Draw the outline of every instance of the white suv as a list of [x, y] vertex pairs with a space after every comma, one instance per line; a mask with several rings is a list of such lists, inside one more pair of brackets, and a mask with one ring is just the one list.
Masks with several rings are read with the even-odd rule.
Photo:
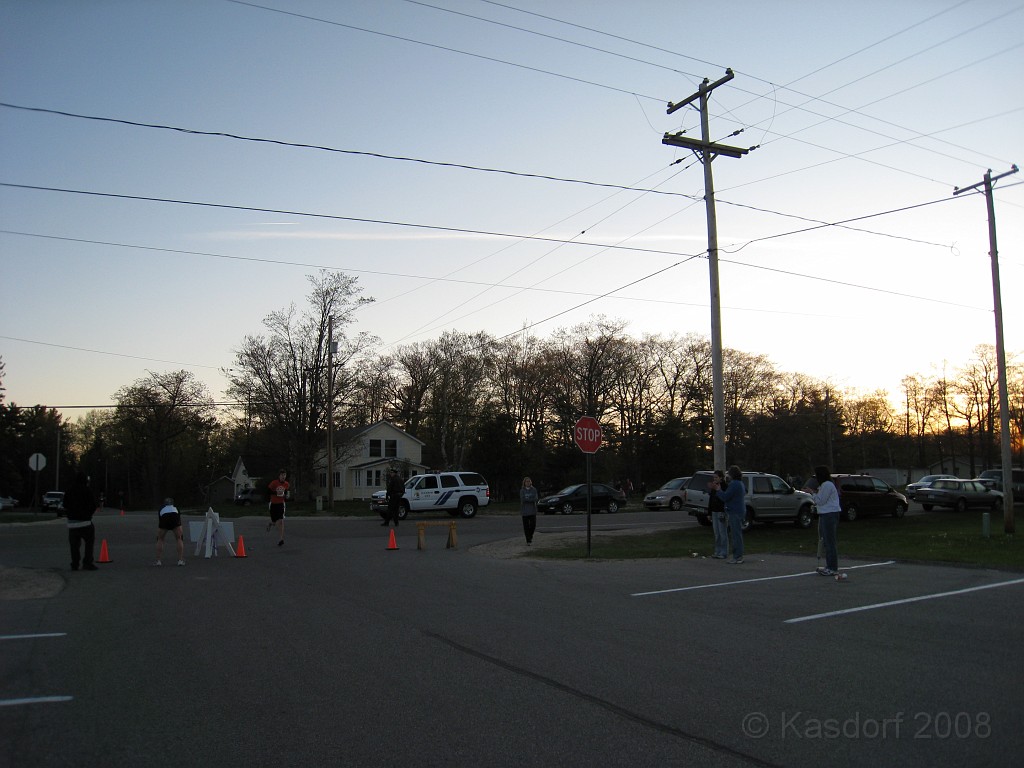
[[[454, 517], [473, 518], [479, 508], [489, 505], [489, 487], [482, 475], [472, 472], [457, 471], [415, 475], [407, 480], [398, 515], [400, 519], [405, 519], [410, 511], [419, 512], [435, 510], [444, 510]], [[371, 511], [382, 512], [387, 508], [386, 491], [378, 491], [372, 496]]]

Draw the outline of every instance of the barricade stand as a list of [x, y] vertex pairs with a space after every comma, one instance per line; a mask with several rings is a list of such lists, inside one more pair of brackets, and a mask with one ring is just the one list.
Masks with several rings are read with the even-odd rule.
[[194, 556], [199, 556], [200, 550], [205, 547], [204, 557], [209, 558], [218, 554], [217, 550], [219, 546], [225, 546], [233, 558], [237, 556], [231, 543], [234, 539], [233, 522], [221, 522], [219, 515], [210, 507], [202, 522], [190, 521], [189, 526], [190, 537], [196, 542], [196, 546]]

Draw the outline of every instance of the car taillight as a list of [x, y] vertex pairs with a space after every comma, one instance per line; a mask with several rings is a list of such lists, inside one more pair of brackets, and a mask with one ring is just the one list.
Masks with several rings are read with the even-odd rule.
[[486, 488], [485, 495], [488, 499], [490, 495], [489, 487], [487, 490]]

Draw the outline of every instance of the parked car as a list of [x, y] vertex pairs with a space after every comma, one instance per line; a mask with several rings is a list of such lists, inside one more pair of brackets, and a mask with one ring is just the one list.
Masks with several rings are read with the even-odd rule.
[[868, 475], [837, 474], [832, 476], [838, 488], [840, 495], [841, 514], [845, 520], [852, 521], [860, 517], [875, 515], [890, 515], [896, 518], [902, 518], [908, 509], [908, 502], [906, 497], [878, 478]]
[[63, 510], [63, 506], [64, 492], [56, 491], [45, 492], [42, 498], [41, 503], [42, 509], [53, 509], [59, 512]]
[[235, 505], [247, 506], [264, 503], [266, 500], [262, 491], [255, 488], [245, 488], [236, 495], [234, 501]]
[[[576, 511], [587, 511], [587, 487], [585, 483], [567, 486], [555, 494], [540, 498], [538, 502], [538, 510], [544, 514], [571, 514]], [[609, 485], [601, 483], [591, 483], [591, 511], [607, 510], [611, 514], [626, 506], [627, 500], [624, 492]]]
[[914, 500], [917, 492], [922, 488], [930, 486], [935, 481], [941, 479], [957, 479], [955, 475], [947, 474], [932, 474], [924, 476], [915, 482], [906, 485], [904, 493], [909, 500]]
[[17, 506], [18, 500], [12, 497], [0, 497], [0, 510], [5, 509], [12, 509]]
[[679, 510], [683, 507], [684, 492], [690, 476], [671, 479], [658, 489], [647, 495], [643, 500], [644, 507], [652, 510], [663, 509]]
[[[742, 530], [747, 530], [753, 522], [791, 521], [799, 528], [810, 528], [816, 512], [811, 494], [797, 490], [779, 476], [761, 472], [744, 472], [741, 480], [745, 485], [746, 515]], [[701, 525], [710, 526], [711, 522], [708, 512], [708, 484], [713, 475], [713, 471], [700, 471], [693, 475], [685, 490], [684, 505], [691, 516], [695, 516]]]
[[[990, 469], [982, 472], [977, 479], [985, 485], [990, 488], [997, 491], [1003, 491], [1003, 473], [1001, 469]], [[1024, 469], [1019, 469], [1015, 468], [1011, 470], [1011, 479], [1014, 496], [1018, 500], [1020, 495], [1024, 495]]]
[[942, 479], [919, 491], [917, 497], [924, 510], [929, 511], [936, 507], [949, 507], [959, 512], [964, 512], [970, 507], [982, 507], [997, 511], [1002, 505], [1003, 493], [987, 488], [981, 481], [956, 479]]
[[[398, 512], [399, 519], [404, 520], [410, 512], [447, 511], [449, 515], [473, 518], [479, 508], [487, 506], [490, 501], [490, 490], [486, 480], [480, 473], [465, 471], [416, 474], [405, 481], [405, 490]], [[371, 511], [379, 513], [387, 508], [386, 491], [382, 490], [371, 495]]]

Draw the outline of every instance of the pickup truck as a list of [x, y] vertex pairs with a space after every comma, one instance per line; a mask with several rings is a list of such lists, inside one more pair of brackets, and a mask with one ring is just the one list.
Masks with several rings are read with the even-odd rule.
[[[784, 480], [775, 475], [758, 472], [744, 472], [740, 481], [745, 487], [746, 516], [742, 527], [745, 532], [753, 522], [792, 521], [797, 527], [806, 529], [812, 525], [816, 511], [811, 494], [795, 489]], [[708, 484], [713, 476], [713, 471], [701, 471], [694, 474], [686, 488], [683, 507], [691, 516], [695, 516], [701, 525], [710, 526], [711, 522], [708, 510]]]

